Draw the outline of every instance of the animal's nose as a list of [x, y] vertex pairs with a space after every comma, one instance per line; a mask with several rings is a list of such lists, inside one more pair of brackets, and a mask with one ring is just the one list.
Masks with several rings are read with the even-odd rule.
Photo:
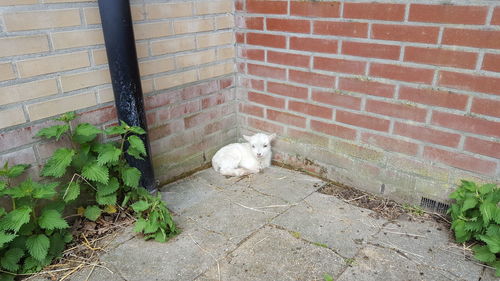
[[257, 156], [261, 156], [263, 154], [261, 153], [257, 153]]

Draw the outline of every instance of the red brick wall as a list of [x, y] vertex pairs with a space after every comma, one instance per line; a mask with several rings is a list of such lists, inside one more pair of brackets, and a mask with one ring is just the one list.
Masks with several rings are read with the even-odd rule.
[[500, 174], [500, 3], [493, 1], [452, 1], [446, 4], [430, 1], [355, 2], [351, 1], [276, 1], [236, 0], [236, 26], [238, 81], [240, 101], [239, 118], [243, 132], [261, 130], [278, 133], [281, 137], [275, 147], [277, 160], [300, 166], [333, 179], [378, 193], [383, 183], [386, 195], [418, 202], [421, 195], [442, 200], [461, 178], [471, 178], [482, 181], [499, 181]]

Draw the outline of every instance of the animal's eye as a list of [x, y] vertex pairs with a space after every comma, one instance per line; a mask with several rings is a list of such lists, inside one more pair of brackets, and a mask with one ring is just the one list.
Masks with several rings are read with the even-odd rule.
[[268, 145], [264, 145], [264, 148], [267, 148]]
[[255, 148], [255, 145], [252, 145], [252, 148]]

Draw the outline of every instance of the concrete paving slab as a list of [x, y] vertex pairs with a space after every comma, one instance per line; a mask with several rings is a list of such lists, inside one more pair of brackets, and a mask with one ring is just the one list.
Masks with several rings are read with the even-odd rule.
[[495, 270], [489, 268], [485, 268], [483, 274], [482, 273], [480, 281], [496, 281], [500, 280], [500, 277], [495, 276]]
[[438, 223], [431, 221], [413, 221], [401, 220], [386, 224], [379, 233], [375, 235], [370, 239], [370, 243], [398, 251], [404, 253], [408, 259], [422, 267], [427, 267], [429, 271], [438, 272], [441, 276], [441, 280], [445, 276], [452, 280], [472, 280], [477, 281], [481, 273], [483, 268], [466, 258], [463, 253], [463, 249], [454, 243], [450, 231]]
[[387, 221], [383, 219], [377, 219], [370, 216], [373, 212], [369, 210], [350, 205], [332, 196], [318, 193], [314, 193], [297, 205], [291, 208], [283, 214], [273, 219], [272, 223], [293, 231], [300, 233], [301, 237], [309, 241], [326, 244], [329, 247], [344, 257], [351, 258], [355, 256], [359, 249], [361, 249], [370, 236], [378, 232], [382, 224]]
[[195, 280], [199, 281], [232, 280], [239, 281], [243, 280], [248, 281], [253, 280], [257, 281], [294, 280], [323, 280], [323, 275], [327, 273], [333, 276], [341, 271], [345, 265], [342, 258], [329, 249], [317, 246], [303, 240], [296, 238], [287, 231], [272, 227], [266, 226], [252, 236], [227, 257], [219, 262], [220, 268], [220, 279], [217, 265], [213, 266], [205, 273]]
[[179, 213], [213, 195], [216, 190], [209, 185], [204, 179], [198, 176], [192, 176], [182, 180], [172, 183], [161, 188], [160, 191], [162, 198], [166, 203], [168, 208], [174, 212]]

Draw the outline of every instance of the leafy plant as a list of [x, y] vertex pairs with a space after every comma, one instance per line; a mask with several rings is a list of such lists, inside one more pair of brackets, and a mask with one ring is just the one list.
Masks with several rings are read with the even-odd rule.
[[[60, 178], [68, 174], [72, 178], [63, 190], [63, 200], [67, 203], [76, 200], [84, 189], [95, 197], [95, 204], [88, 206], [82, 212], [87, 219], [94, 221], [98, 219], [103, 212], [111, 213], [115, 212], [118, 205], [125, 207], [132, 203], [131, 206], [138, 218], [134, 229], [144, 234], [146, 239], [154, 238], [158, 241], [165, 241], [171, 236], [178, 232], [170, 214], [161, 198], [152, 195], [139, 186], [141, 173], [137, 168], [129, 166], [125, 159], [126, 154], [137, 159], [143, 159], [146, 155], [146, 149], [142, 139], [138, 136], [146, 133], [142, 128], [128, 125], [120, 120], [120, 125], [111, 127], [103, 131], [88, 123], [80, 123], [73, 130], [70, 123], [75, 117], [75, 113], [67, 113], [57, 119], [65, 124], [52, 126], [39, 131], [37, 136], [44, 138], [57, 140], [65, 135], [72, 140], [72, 148], [58, 148], [41, 171], [42, 175]], [[102, 143], [97, 140], [100, 134], [111, 136], [121, 135], [120, 139], [115, 142]]]
[[451, 214], [452, 220], [451, 228], [454, 230], [456, 242], [463, 243], [472, 240], [480, 241], [480, 244], [473, 246], [474, 257], [478, 260], [496, 268], [496, 276], [500, 276], [500, 189], [494, 184], [486, 184], [479, 186], [473, 182], [464, 180], [458, 188], [449, 197], [457, 201], [447, 210]]
[[[11, 200], [10, 212], [0, 207], [0, 266], [2, 270], [0, 280], [14, 280], [15, 275], [19, 273], [28, 273], [38, 271], [45, 266], [51, 263], [53, 259], [61, 254], [66, 244], [71, 241], [72, 237], [68, 230], [69, 226], [63, 216], [64, 204], [57, 195], [56, 188], [60, 183], [41, 183], [28, 179], [15, 186], [11, 186], [11, 180], [23, 174], [29, 165], [17, 165], [10, 167], [6, 163], [0, 171], [0, 196], [8, 196]], [[52, 201], [41, 208], [39, 204], [45, 200]]]
[[324, 279], [324, 281], [333, 281], [333, 277], [330, 275], [326, 273], [325, 273], [323, 277]]

